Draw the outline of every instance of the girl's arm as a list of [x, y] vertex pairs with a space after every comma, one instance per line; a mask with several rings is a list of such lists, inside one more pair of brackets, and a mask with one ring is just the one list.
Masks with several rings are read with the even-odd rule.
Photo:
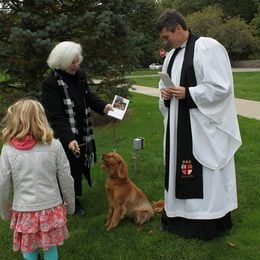
[[63, 198], [65, 205], [66, 205], [68, 214], [73, 214], [75, 210], [75, 201], [74, 182], [73, 178], [71, 175], [69, 163], [64, 150], [60, 142], [57, 140], [58, 144], [57, 155], [57, 177], [59, 182], [60, 188]]
[[10, 192], [12, 183], [12, 179], [11, 168], [8, 158], [6, 150], [6, 146], [4, 144], [0, 158], [0, 210], [1, 218], [7, 220], [11, 220], [12, 204], [9, 199]]

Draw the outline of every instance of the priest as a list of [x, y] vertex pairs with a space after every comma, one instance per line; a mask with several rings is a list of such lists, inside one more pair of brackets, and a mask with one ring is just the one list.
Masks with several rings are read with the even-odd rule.
[[237, 208], [237, 196], [234, 155], [241, 144], [241, 140], [234, 100], [234, 92], [232, 72], [228, 54], [224, 47], [214, 39], [206, 37], [199, 37], [187, 29], [187, 25], [182, 15], [175, 10], [166, 9], [160, 16], [156, 25], [162, 39], [173, 47], [164, 60], [162, 71], [168, 74], [175, 86], [164, 85], [163, 81], [159, 81], [160, 95], [160, 109], [163, 115], [165, 128], [164, 143], [165, 165], [165, 203], [161, 221], [161, 228], [185, 238], [190, 238], [210, 240], [232, 228], [231, 211]]

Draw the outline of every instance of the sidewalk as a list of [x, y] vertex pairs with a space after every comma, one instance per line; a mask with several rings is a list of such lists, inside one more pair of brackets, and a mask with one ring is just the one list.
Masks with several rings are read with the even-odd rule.
[[[245, 117], [252, 118], [260, 120], [260, 102], [247, 100], [241, 99], [237, 99], [236, 97], [235, 101], [236, 109], [238, 114]], [[133, 88], [136, 90], [130, 90], [130, 91], [147, 95], [159, 97], [159, 89], [157, 88], [146, 87], [137, 85], [133, 85]]]

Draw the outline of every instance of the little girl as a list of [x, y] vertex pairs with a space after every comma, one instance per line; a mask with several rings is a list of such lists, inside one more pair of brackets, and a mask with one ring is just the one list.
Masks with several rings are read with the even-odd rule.
[[[58, 140], [54, 139], [52, 130], [49, 126], [44, 110], [41, 104], [37, 101], [29, 99], [23, 99], [18, 101], [8, 108], [6, 115], [2, 122], [3, 128], [1, 134], [3, 145], [0, 161], [0, 211], [2, 219], [11, 220], [10, 227], [13, 231], [13, 251], [22, 251], [24, 259], [38, 259], [38, 248], [44, 249], [44, 259], [53, 260], [58, 258], [57, 245], [63, 244], [64, 240], [68, 238], [68, 231], [66, 225], [66, 210], [69, 214], [73, 214], [75, 209], [75, 199], [73, 178], [70, 173], [70, 166], [62, 146]], [[13, 198], [12, 205], [8, 198], [12, 194]]]

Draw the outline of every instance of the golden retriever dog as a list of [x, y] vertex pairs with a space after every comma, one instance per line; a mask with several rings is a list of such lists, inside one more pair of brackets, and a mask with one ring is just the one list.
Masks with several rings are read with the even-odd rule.
[[154, 211], [158, 211], [158, 206], [160, 207], [161, 204], [155, 203], [156, 210], [153, 208], [146, 195], [130, 180], [128, 176], [128, 167], [126, 163], [122, 157], [118, 153], [114, 152], [110, 152], [102, 155], [102, 167], [104, 171], [108, 174], [105, 186], [106, 188], [108, 198], [109, 208], [106, 225], [107, 230], [115, 228], [124, 217], [128, 217], [134, 220], [136, 224], [140, 225], [150, 220], [154, 215]]

